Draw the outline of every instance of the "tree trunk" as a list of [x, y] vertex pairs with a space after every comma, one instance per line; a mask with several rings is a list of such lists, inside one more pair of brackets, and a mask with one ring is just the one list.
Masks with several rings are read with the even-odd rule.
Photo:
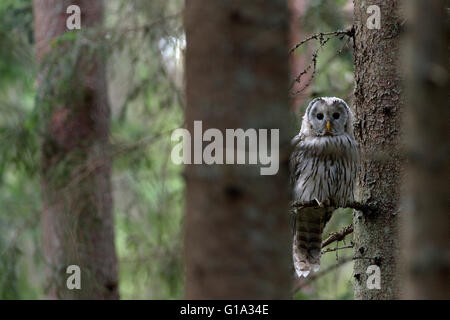
[[406, 262], [406, 287], [404, 297], [410, 299], [449, 299], [450, 267], [450, 246], [449, 235], [450, 217], [449, 213], [450, 201], [448, 184], [450, 177], [449, 149], [448, 144], [450, 140], [448, 96], [449, 88], [448, 50], [450, 36], [447, 9], [447, 1], [435, 1], [415, 0], [407, 3], [411, 12], [408, 21], [408, 45], [405, 51], [409, 56], [407, 69], [408, 99], [406, 118], [407, 148], [408, 162], [406, 180], [405, 209], [404, 218], [405, 225], [404, 241]]
[[[398, 224], [397, 217], [402, 163], [399, 148], [401, 115], [403, 111], [403, 103], [400, 74], [398, 70], [399, 43], [401, 19], [398, 6], [399, 0], [388, 1], [374, 0], [369, 5], [377, 5], [381, 10], [381, 29], [369, 29], [365, 23], [371, 15], [367, 13], [368, 3], [362, 0], [354, 0], [354, 16], [355, 36], [354, 53], [355, 75], [355, 106], [357, 121], [355, 134], [360, 144], [361, 154], [361, 169], [358, 176], [360, 201], [377, 208], [376, 212], [370, 215], [365, 215], [360, 212], [354, 212], [354, 240], [355, 246], [354, 285], [355, 299], [394, 299], [399, 297], [399, 286], [397, 274], [397, 256], [399, 251], [398, 238]], [[375, 275], [369, 265], [378, 265], [381, 272], [381, 288], [377, 289], [367, 285], [368, 276]]]
[[193, 138], [193, 120], [202, 120], [203, 131], [209, 128], [218, 128], [225, 137], [225, 129], [280, 129], [280, 167], [277, 175], [260, 175], [260, 165], [204, 165], [189, 165], [186, 169], [187, 206], [186, 219], [186, 298], [191, 299], [227, 299], [290, 298], [291, 291], [290, 235], [288, 205], [289, 200], [288, 171], [289, 141], [292, 134], [286, 127], [289, 122], [288, 93], [287, 10], [285, 1], [250, 1], [188, 0], [186, 4], [185, 18], [187, 42], [186, 60], [187, 100], [186, 123]]
[[[85, 46], [79, 51], [69, 40], [60, 46], [56, 44], [51, 45], [52, 41], [66, 32], [66, 20], [69, 16], [66, 12], [68, 5], [78, 5], [81, 9], [81, 30], [76, 32], [84, 32], [85, 29], [101, 25], [103, 9], [102, 1], [81, 0], [76, 1], [60, 0], [34, 0], [34, 20], [37, 56], [41, 66], [39, 77], [39, 106], [44, 114], [45, 130], [42, 145], [42, 178], [43, 212], [42, 220], [44, 251], [49, 276], [48, 293], [50, 298], [73, 299], [118, 299], [117, 260], [114, 243], [114, 226], [112, 212], [112, 200], [110, 176], [111, 164], [108, 135], [110, 113], [107, 96], [104, 60], [97, 51], [93, 55]], [[66, 270], [69, 265], [78, 265], [81, 270], [81, 289], [69, 290], [65, 282], [71, 274], [66, 274]], [[77, 62], [74, 66], [69, 63], [74, 55], [77, 55]], [[74, 73], [68, 73], [69, 68], [74, 68]]]

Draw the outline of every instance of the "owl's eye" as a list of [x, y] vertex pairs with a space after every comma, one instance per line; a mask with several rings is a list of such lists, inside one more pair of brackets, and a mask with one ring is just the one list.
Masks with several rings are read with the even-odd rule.
[[316, 117], [317, 117], [317, 119], [321, 120], [325, 117], [324, 116], [322, 113], [318, 113]]
[[333, 113], [333, 115], [332, 115], [334, 119], [339, 119], [340, 115], [340, 114], [336, 112], [337, 113]]

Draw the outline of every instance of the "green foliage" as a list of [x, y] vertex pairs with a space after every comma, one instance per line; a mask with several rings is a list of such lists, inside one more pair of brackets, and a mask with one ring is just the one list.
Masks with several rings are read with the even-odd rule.
[[30, 116], [34, 103], [34, 84], [32, 41], [32, 9], [30, 0], [6, 0], [0, 2], [0, 148], [0, 299], [38, 298], [42, 292], [36, 285], [43, 274], [42, 261], [36, 258], [40, 255], [40, 235], [37, 228], [38, 222], [38, 210], [40, 203], [39, 187], [36, 175], [39, 159], [37, 155], [38, 144]]
[[0, 4], [0, 89], [14, 79], [22, 81], [32, 63], [32, 53], [29, 48], [33, 38], [32, 19], [32, 11], [31, 0], [2, 0]]
[[31, 1], [25, 0], [16, 1], [8, 0], [0, 2], [0, 115], [0, 170], [0, 181], [2, 181], [4, 172], [11, 166], [31, 172], [36, 170], [34, 154], [37, 148], [37, 142], [31, 131], [33, 129], [30, 123], [29, 113], [33, 106], [33, 85], [34, 79], [32, 71], [33, 65], [31, 37], [32, 33], [32, 14]]

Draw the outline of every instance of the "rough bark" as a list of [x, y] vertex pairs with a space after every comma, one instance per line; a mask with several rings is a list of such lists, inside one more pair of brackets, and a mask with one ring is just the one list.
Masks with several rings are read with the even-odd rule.
[[280, 129], [280, 168], [277, 175], [262, 176], [258, 165], [187, 165], [186, 172], [187, 203], [186, 222], [186, 297], [192, 299], [246, 299], [288, 298], [291, 294], [290, 232], [288, 210], [289, 193], [287, 164], [289, 140], [292, 133], [286, 127], [289, 117], [288, 99], [287, 10], [285, 1], [247, 1], [191, 0], [186, 2], [185, 18], [187, 41], [186, 59], [187, 101], [186, 120], [188, 129], [193, 135], [193, 120], [203, 120], [203, 131], [209, 128], [218, 128], [224, 135], [226, 128]]
[[448, 183], [450, 179], [449, 146], [450, 137], [449, 122], [450, 117], [448, 103], [449, 82], [448, 53], [450, 35], [448, 16], [446, 6], [448, 1], [434, 1], [416, 0], [407, 2], [409, 10], [407, 44], [405, 52], [408, 56], [407, 75], [408, 101], [405, 117], [405, 134], [407, 138], [407, 151], [408, 159], [404, 205], [404, 221], [405, 225], [404, 240], [406, 263], [406, 287], [404, 297], [410, 299], [449, 299], [450, 267], [450, 244], [449, 235], [450, 217], [449, 213], [450, 203]]
[[[401, 22], [398, 0], [390, 1], [375, 0], [368, 3], [362, 0], [354, 0], [354, 20], [355, 32], [354, 53], [355, 75], [355, 106], [357, 121], [355, 134], [360, 144], [361, 154], [361, 168], [358, 179], [360, 201], [367, 205], [377, 207], [377, 213], [365, 215], [358, 211], [354, 211], [354, 253], [356, 257], [354, 268], [354, 287], [355, 299], [393, 299], [399, 297], [399, 283], [397, 275], [397, 256], [399, 251], [397, 218], [402, 161], [399, 149], [401, 116], [403, 109], [401, 78], [398, 66], [400, 28]], [[365, 22], [369, 16], [366, 10], [369, 5], [378, 5], [381, 10], [381, 29], [368, 29]], [[366, 272], [369, 265], [379, 265], [381, 272], [381, 289], [369, 289], [367, 285], [368, 274]]]
[[[62, 49], [51, 45], [52, 41], [66, 32], [67, 6], [74, 4], [81, 8], [82, 31], [100, 25], [102, 21], [103, 5], [101, 1], [80, 0], [76, 1], [46, 0], [34, 0], [34, 21], [36, 44], [36, 53], [41, 66], [39, 84], [42, 108], [48, 110], [42, 146], [42, 181], [43, 211], [42, 220], [44, 251], [49, 276], [48, 293], [49, 298], [72, 299], [118, 299], [117, 260], [114, 243], [114, 230], [110, 176], [111, 166], [108, 137], [110, 112], [108, 104], [104, 62], [98, 53], [91, 55], [86, 51], [81, 52], [74, 74], [70, 79], [57, 78], [49, 79], [55, 73], [49, 73], [50, 65], [56, 66], [59, 60], [74, 52], [69, 44], [56, 55], [52, 56], [54, 60], [44, 62], [51, 51]], [[81, 269], [81, 290], [69, 290], [66, 285], [66, 268], [70, 265], [78, 265]], [[60, 89], [69, 85], [69, 94], [60, 95]], [[44, 82], [48, 88], [44, 92]], [[48, 83], [53, 83], [49, 90]]]

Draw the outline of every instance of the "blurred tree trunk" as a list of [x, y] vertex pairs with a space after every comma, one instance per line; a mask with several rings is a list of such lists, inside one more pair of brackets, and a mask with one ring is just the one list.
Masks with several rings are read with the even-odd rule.
[[260, 165], [189, 165], [186, 169], [187, 200], [185, 249], [187, 270], [186, 281], [186, 298], [191, 299], [202, 299], [287, 298], [291, 296], [290, 232], [288, 207], [289, 195], [287, 163], [291, 133], [286, 127], [289, 122], [288, 91], [288, 21], [286, 1], [250, 1], [188, 0], [186, 4], [185, 18], [187, 42], [186, 58], [187, 106], [186, 115], [187, 127], [193, 137], [193, 120], [203, 121], [203, 132], [209, 128], [218, 128], [225, 136], [225, 129], [272, 128], [280, 129], [280, 168], [277, 175], [260, 175]]
[[[86, 49], [79, 51], [68, 41], [64, 46], [51, 45], [52, 41], [66, 32], [67, 7], [72, 4], [81, 7], [81, 22], [82, 30], [101, 25], [103, 10], [102, 1], [80, 0], [76, 1], [46, 0], [34, 0], [34, 21], [37, 57], [42, 66], [38, 81], [39, 86], [40, 106], [47, 122], [42, 145], [42, 179], [43, 211], [42, 222], [45, 259], [48, 265], [49, 291], [49, 298], [74, 299], [118, 299], [117, 260], [114, 243], [114, 226], [112, 212], [112, 201], [110, 175], [111, 165], [108, 134], [110, 113], [107, 96], [104, 60], [97, 51], [93, 54]], [[65, 284], [70, 274], [66, 274], [66, 268], [70, 265], [78, 265], [81, 269], [81, 290], [69, 290]], [[77, 54], [78, 63], [74, 66], [62, 64], [65, 58]], [[64, 78], [63, 74], [68, 74], [66, 67], [75, 70], [69, 78]], [[56, 68], [60, 68], [57, 73], [49, 73]]]
[[[355, 37], [354, 55], [355, 75], [355, 108], [358, 121], [355, 134], [360, 144], [361, 154], [361, 168], [358, 179], [360, 201], [378, 209], [375, 214], [365, 215], [360, 212], [354, 211], [354, 232], [355, 254], [359, 259], [355, 260], [354, 271], [354, 287], [355, 299], [394, 299], [399, 297], [399, 286], [397, 274], [397, 258], [399, 250], [398, 237], [398, 221], [397, 217], [402, 163], [400, 153], [400, 126], [404, 103], [402, 98], [401, 77], [398, 67], [400, 28], [401, 20], [398, 6], [399, 0], [387, 1], [375, 0], [368, 3], [362, 0], [354, 0], [354, 15]], [[369, 5], [377, 5], [381, 10], [381, 29], [369, 29], [366, 23], [371, 14], [366, 13]], [[367, 278], [375, 272], [367, 269], [371, 265], [379, 265], [381, 273], [381, 289], [374, 289], [367, 285]]]
[[410, 13], [408, 21], [408, 38], [406, 52], [409, 56], [407, 70], [408, 106], [406, 114], [406, 125], [408, 165], [406, 179], [404, 215], [406, 227], [404, 241], [407, 266], [405, 298], [414, 299], [449, 299], [450, 267], [450, 245], [449, 236], [450, 216], [449, 212], [450, 200], [448, 183], [450, 179], [449, 146], [450, 141], [448, 95], [449, 90], [448, 53], [450, 34], [447, 9], [447, 1], [434, 1], [417, 0], [407, 2]]

